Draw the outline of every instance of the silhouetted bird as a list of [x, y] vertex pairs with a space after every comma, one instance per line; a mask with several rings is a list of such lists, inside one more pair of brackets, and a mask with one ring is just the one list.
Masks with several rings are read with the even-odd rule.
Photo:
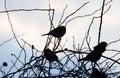
[[43, 34], [42, 36], [47, 35], [51, 35], [57, 38], [59, 38], [63, 37], [66, 32], [66, 27], [64, 26], [60, 26], [52, 30], [48, 33], [47, 34]]
[[62, 64], [59, 60], [57, 56], [54, 52], [49, 49], [45, 49], [44, 52], [44, 54], [47, 60], [51, 62], [56, 61], [62, 65]]
[[101, 43], [96, 46], [95, 46], [93, 51], [90, 52], [92, 53], [90, 53], [84, 58], [82, 59], [85, 60], [93, 62], [96, 62], [101, 58], [102, 54], [106, 49], [107, 43], [105, 42], [101, 42]]
[[92, 75], [91, 73], [90, 78], [107, 78], [107, 76], [104, 72], [100, 72], [97, 68], [94, 68], [92, 71]]

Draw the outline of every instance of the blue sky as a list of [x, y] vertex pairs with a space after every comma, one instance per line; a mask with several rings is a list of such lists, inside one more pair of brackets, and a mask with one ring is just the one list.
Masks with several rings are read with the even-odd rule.
[[[23, 39], [29, 43], [34, 45], [35, 47], [41, 51], [43, 50], [45, 44], [46, 38], [47, 37], [42, 37], [41, 35], [48, 32], [49, 30], [49, 26], [48, 13], [46, 12], [39, 11], [36, 11], [32, 12], [14, 12], [10, 13], [11, 22], [12, 22], [15, 33], [18, 35], [26, 33], [26, 34], [18, 38], [20, 39], [22, 38]], [[101, 41], [107, 41], [108, 43], [112, 41], [116, 40], [120, 38], [120, 21], [119, 23], [120, 17], [120, 9], [119, 11], [120, 5], [120, 0], [113, 0], [110, 4], [105, 7], [107, 9], [111, 4], [111, 7], [109, 11], [104, 15], [102, 32], [101, 39]], [[63, 45], [66, 41], [67, 40], [68, 41], [65, 47], [72, 48], [73, 36], [75, 37], [76, 43], [76, 47], [77, 45], [82, 43], [83, 36], [84, 37], [87, 30], [86, 30], [91, 21], [91, 17], [86, 17], [84, 18], [79, 18], [72, 21], [67, 25], [67, 32], [63, 39], [61, 40], [63, 40], [61, 44]], [[87, 2], [87, 0], [81, 1], [83, 0], [51, 0], [51, 8], [55, 8], [55, 12], [54, 25], [57, 26], [63, 9], [64, 9], [67, 3], [68, 7], [66, 10], [65, 15], [65, 16], [69, 15], [71, 13], [81, 6], [84, 2]], [[37, 8], [42, 9], [47, 9], [48, 7], [48, 0], [7, 0], [7, 9], [22, 9], [20, 8], [29, 9]], [[0, 66], [3, 61], [9, 61], [13, 58], [9, 55], [12, 53], [16, 53], [15, 54], [19, 53], [19, 47], [14, 39], [0, 47]], [[0, 16], [0, 44], [5, 41], [13, 37], [7, 17], [5, 13], [1, 13]], [[100, 8], [101, 4], [102, 4], [102, 0], [101, 1], [101, 2], [98, 0], [91, 0], [89, 4], [88, 4], [82, 9], [75, 14], [75, 16], [80, 15], [80, 16], [83, 15], [91, 13], [95, 10], [99, 8]], [[96, 20], [93, 24], [90, 35], [91, 37], [91, 47], [95, 46], [97, 43], [97, 36], [98, 32], [99, 20]], [[120, 42], [118, 42], [114, 44], [109, 46], [108, 48], [116, 49], [119, 50]], [[6, 10], [4, 8], [4, 0], [0, 0], [0, 11]], [[93, 16], [96, 16], [101, 13], [99, 12]], [[110, 53], [106, 53], [106, 55], [110, 55]], [[110, 0], [106, 0], [107, 3]]]

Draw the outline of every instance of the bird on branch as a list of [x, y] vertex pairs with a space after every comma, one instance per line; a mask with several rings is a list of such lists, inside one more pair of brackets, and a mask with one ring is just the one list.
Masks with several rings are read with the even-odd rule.
[[[103, 52], [105, 52], [107, 44], [106, 42], [102, 42], [100, 43], [96, 46], [95, 46], [93, 51], [92, 51], [84, 58], [82, 60], [84, 60], [94, 62], [96, 63], [101, 57]], [[80, 60], [79, 60], [80, 62], [81, 58]]]
[[59, 60], [57, 56], [54, 52], [47, 48], [48, 49], [44, 49], [44, 55], [49, 62], [51, 62], [56, 61], [62, 65], [63, 65]]
[[43, 34], [42, 36], [49, 35], [51, 35], [57, 38], [59, 38], [63, 37], [66, 32], [66, 27], [64, 26], [58, 26], [58, 27], [52, 30], [48, 33], [47, 34]]

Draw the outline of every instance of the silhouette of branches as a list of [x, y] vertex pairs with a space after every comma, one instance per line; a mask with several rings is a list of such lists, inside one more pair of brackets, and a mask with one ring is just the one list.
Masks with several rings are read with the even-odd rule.
[[[0, 44], [0, 46], [2, 46], [8, 42], [14, 39], [14, 37], [12, 38], [11, 38], [7, 40], [6, 40]], [[16, 37], [20, 37], [26, 34], [21, 34], [17, 36]]]
[[[7, 15], [8, 20], [11, 27], [11, 31], [12, 31], [14, 37], [2, 43], [1, 46], [6, 43], [15, 38], [15, 39], [18, 44], [20, 48], [19, 54], [17, 55], [13, 53], [10, 55], [12, 56], [16, 59], [15, 60], [11, 60], [12, 65], [8, 71], [4, 70], [4, 67], [8, 66], [6, 65], [8, 64], [4, 62], [4, 63], [0, 68], [0, 77], [7, 78], [20, 77], [18, 78], [29, 77], [70, 77], [87, 78], [91, 78], [94, 74], [94, 69], [96, 69], [98, 74], [103, 73], [108, 77], [112, 78], [120, 76], [120, 70], [117, 70], [116, 72], [115, 68], [119, 68], [120, 62], [120, 58], [116, 56], [120, 55], [120, 51], [115, 49], [104, 49], [106, 53], [107, 52], [111, 52], [115, 53], [113, 55], [109, 57], [104, 55], [101, 55], [101, 58], [96, 63], [89, 61], [81, 60], [80, 62], [80, 59], [82, 59], [92, 51], [93, 51], [91, 48], [97, 49], [95, 44], [92, 48], [90, 44], [91, 40], [90, 33], [91, 32], [91, 28], [93, 24], [96, 19], [100, 19], [99, 23], [100, 22], [98, 30], [98, 45], [101, 41], [101, 37], [102, 25], [104, 16], [110, 9], [111, 5], [108, 4], [113, 1], [111, 0], [107, 2], [104, 0], [103, 1], [103, 3], [100, 8], [91, 13], [90, 13], [86, 15], [76, 16], [70, 19], [70, 17], [74, 15], [79, 11], [86, 5], [89, 4], [89, 1], [84, 3], [80, 7], [70, 14], [65, 17], [66, 16], [64, 14], [66, 10], [68, 5], [63, 9], [63, 12], [61, 17], [59, 21], [57, 26], [54, 26], [54, 21], [53, 23], [55, 16], [54, 17], [55, 9], [52, 9], [52, 8], [49, 1], [49, 8], [47, 9], [24, 9], [8, 10], [7, 8], [7, 4], [6, 0], [5, 1], [4, 3], [5, 11], [0, 11], [0, 13], [6, 13]], [[64, 48], [64, 46], [66, 43], [62, 46], [61, 44], [62, 40], [62, 36], [61, 38], [55, 38], [54, 36], [48, 35], [44, 49], [40, 51], [32, 44], [31, 44], [23, 39], [19, 40], [17, 38], [22, 35], [17, 36], [15, 32], [14, 31], [14, 27], [11, 20], [9, 12], [18, 12], [20, 11], [28, 11], [26, 12], [33, 11], [47, 11], [48, 13], [49, 19], [50, 25], [49, 23], [50, 29], [50, 31], [60, 26], [65, 26], [67, 29], [67, 24], [75, 19], [80, 18], [91, 16], [92, 16], [92, 18], [88, 27], [88, 29], [86, 29], [87, 32], [84, 37], [82, 43], [77, 46], [76, 45], [76, 41], [74, 37], [73, 38], [73, 49]], [[52, 44], [52, 47], [51, 52], [54, 52], [56, 56], [57, 57], [58, 57], [57, 61], [50, 61], [46, 58], [44, 50], [45, 51], [48, 47], [49, 49]], [[112, 41], [109, 43], [108, 43], [107, 47], [115, 43], [120, 41], [120, 39], [114, 41]], [[95, 13], [101, 12], [100, 13], [102, 14], [94, 17]], [[27, 52], [31, 53], [30, 57], [27, 57]], [[105, 10], [105, 6], [108, 5], [110, 6]], [[23, 43], [22, 45], [20, 42], [21, 40]], [[66, 18], [64, 20], [63, 17], [64, 17]], [[59, 57], [57, 56], [62, 55]], [[59, 61], [60, 63], [56, 62]]]

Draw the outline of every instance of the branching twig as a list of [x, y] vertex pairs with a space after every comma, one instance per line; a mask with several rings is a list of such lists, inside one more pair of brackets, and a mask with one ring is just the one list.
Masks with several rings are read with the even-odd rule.
[[89, 3], [89, 1], [85, 3], [79, 8], [72, 13], [67, 16], [60, 24], [61, 25], [71, 16], [73, 15], [81, 9], [87, 4]]

